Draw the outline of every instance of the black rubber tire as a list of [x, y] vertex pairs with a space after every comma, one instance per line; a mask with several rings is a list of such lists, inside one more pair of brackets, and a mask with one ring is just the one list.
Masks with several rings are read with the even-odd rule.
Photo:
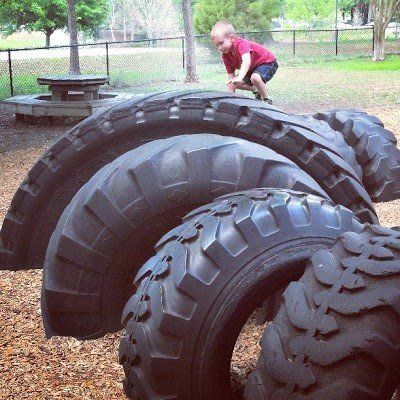
[[397, 147], [397, 140], [394, 134], [385, 128], [382, 122], [376, 117], [359, 110], [340, 109], [326, 112], [321, 112], [314, 115], [315, 118], [325, 121], [334, 129], [342, 133], [347, 143], [354, 148], [358, 163], [362, 166], [363, 172], [363, 183], [374, 202], [384, 202], [400, 198], [400, 151]]
[[320, 125], [307, 122], [302, 118], [287, 114], [270, 105], [251, 99], [225, 93], [187, 91], [144, 96], [126, 101], [103, 113], [88, 118], [60, 138], [33, 167], [13, 198], [0, 233], [0, 269], [22, 269], [42, 266], [49, 239], [62, 212], [82, 185], [103, 166], [127, 151], [149, 141], [176, 135], [208, 132], [222, 135], [239, 137], [265, 145], [290, 159], [314, 178], [335, 202], [352, 209], [364, 222], [377, 222], [372, 201], [354, 171], [342, 158], [349, 154], [348, 147], [344, 148], [342, 143], [334, 143], [336, 136], [332, 134], [330, 141], [321, 135]]
[[247, 400], [290, 399], [390, 400], [400, 380], [399, 364], [400, 356], [400, 231], [367, 225], [362, 233], [346, 232], [330, 250], [325, 249], [314, 253], [302, 278], [297, 282], [290, 283], [284, 294], [284, 301], [273, 323], [266, 328], [261, 341], [262, 351], [256, 369], [248, 378], [245, 394]]
[[230, 361], [235, 342], [248, 317], [264, 300], [266, 292], [273, 293], [301, 275], [312, 251], [331, 244], [343, 231], [361, 231], [362, 226], [351, 211], [321, 198], [296, 192], [259, 189], [225, 197], [190, 213], [183, 224], [165, 235], [156, 246], [157, 252], [138, 272], [134, 284], [137, 290], [125, 306], [123, 319], [127, 324], [125, 336], [121, 340], [119, 356], [126, 375], [124, 386], [126, 394], [133, 399], [171, 399], [182, 400], [219, 399], [227, 400], [233, 398], [230, 382]]
[[56, 335], [74, 336], [82, 339], [102, 336], [106, 333], [120, 329], [122, 310], [133, 289], [130, 285], [140, 267], [153, 253], [154, 245], [163, 234], [180, 223], [183, 216], [194, 208], [212, 201], [215, 197], [238, 191], [260, 187], [272, 187], [297, 190], [329, 198], [317, 183], [306, 173], [289, 160], [266, 147], [240, 139], [208, 134], [182, 135], [150, 142], [126, 153], [102, 169], [83, 186], [73, 198], [72, 205], [64, 211], [50, 240], [46, 255], [43, 274], [43, 313], [47, 336]]
[[309, 115], [297, 115], [297, 117], [310, 127], [313, 131], [318, 133], [321, 137], [325, 138], [329, 142], [334, 143], [334, 147], [341, 149], [340, 156], [346, 161], [347, 161], [356, 173], [360, 180], [363, 178], [363, 171], [356, 157], [355, 151], [353, 147], [346, 142], [342, 133], [332, 128], [329, 123], [323, 120], [318, 119], [313, 116]]

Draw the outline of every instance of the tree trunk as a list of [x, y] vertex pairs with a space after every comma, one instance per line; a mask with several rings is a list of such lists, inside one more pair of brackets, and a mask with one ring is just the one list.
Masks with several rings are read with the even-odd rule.
[[374, 48], [373, 61], [383, 61], [385, 58], [385, 34], [383, 31], [383, 36], [381, 30], [375, 30], [374, 43]]
[[113, 9], [112, 14], [111, 18], [110, 16], [109, 27], [111, 35], [112, 41], [115, 42], [114, 28], [115, 24], [115, 14]]
[[123, 1], [123, 41], [127, 41], [127, 25], [126, 16], [128, 11], [127, 8], [127, 2], [125, 1]]
[[354, 25], [357, 26], [361, 26], [363, 23], [363, 15], [362, 8], [360, 4], [361, 3], [358, 3], [355, 8], [354, 15]]
[[365, 4], [364, 2], [363, 7], [363, 25], [365, 25], [369, 22], [368, 17], [369, 19], [369, 8], [370, 10], [369, 4]]
[[79, 57], [78, 44], [77, 23], [75, 7], [74, 0], [68, 0], [68, 27], [70, 38], [70, 75], [79, 75], [80, 73]]
[[49, 47], [50, 47], [50, 38], [53, 32], [54, 31], [45, 31], [46, 39], [46, 45], [44, 46]]
[[183, 18], [184, 22], [185, 40], [185, 49], [186, 71], [186, 77], [185, 82], [198, 82], [199, 80], [196, 69], [195, 43], [194, 33], [194, 29], [192, 17], [192, 13], [191, 0], [182, 0]]
[[130, 40], [132, 41], [134, 40], [135, 28], [133, 23], [131, 26]]
[[368, 6], [368, 12], [367, 23], [370, 23], [372, 20], [372, 3], [370, 2]]
[[396, 10], [400, 5], [400, 0], [371, 0], [371, 5], [373, 10], [374, 24], [374, 52], [372, 60], [375, 61], [380, 61], [384, 60], [385, 56], [385, 35], [386, 29]]

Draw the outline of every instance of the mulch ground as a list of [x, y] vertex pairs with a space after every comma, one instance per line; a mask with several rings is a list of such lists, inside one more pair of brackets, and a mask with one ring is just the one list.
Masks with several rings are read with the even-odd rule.
[[[54, 338], [46, 340], [41, 320], [40, 303], [40, 295], [42, 274], [40, 270], [12, 272], [0, 270], [0, 399], [123, 399], [122, 382], [124, 374], [117, 360], [117, 354], [120, 333], [109, 335], [101, 339], [85, 342], [81, 342], [71, 338]], [[40, 125], [33, 121], [23, 124], [14, 122], [12, 115], [5, 111], [0, 104], [0, 221], [2, 221], [15, 191], [34, 162], [55, 139], [69, 128], [70, 124], [63, 122], [51, 127]], [[235, 381], [243, 381], [254, 365], [259, 353], [258, 343], [263, 327], [255, 325], [253, 320], [245, 326], [237, 343], [232, 362], [232, 374]], [[400, 106], [365, 110], [382, 119], [388, 129], [400, 134]], [[382, 225], [391, 226], [400, 225], [400, 200], [376, 206]], [[314, 111], [304, 106], [303, 112]]]

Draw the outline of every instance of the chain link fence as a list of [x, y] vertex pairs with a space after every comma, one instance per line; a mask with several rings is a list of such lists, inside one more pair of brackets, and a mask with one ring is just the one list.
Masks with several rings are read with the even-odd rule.
[[[185, 74], [185, 43], [184, 36], [158, 39], [120, 42], [109, 42], [79, 45], [81, 74], [106, 74], [110, 76], [110, 85], [117, 90], [125, 87], [129, 87], [145, 91], [157, 90], [159, 83], [183, 81]], [[244, 37], [263, 44], [274, 52], [280, 64], [302, 62], [312, 62], [338, 58], [371, 57], [373, 50], [373, 28], [365, 28], [342, 30], [298, 30], [284, 31], [280, 30], [257, 32], [243, 32], [238, 34]], [[37, 76], [69, 74], [69, 46], [45, 48], [19, 49], [0, 51], [0, 100], [11, 96], [44, 92], [44, 88], [37, 84]], [[208, 35], [197, 35], [196, 40], [196, 57], [200, 77], [223, 72], [220, 54], [213, 46]], [[387, 53], [400, 53], [400, 36], [388, 39], [387, 46]]]

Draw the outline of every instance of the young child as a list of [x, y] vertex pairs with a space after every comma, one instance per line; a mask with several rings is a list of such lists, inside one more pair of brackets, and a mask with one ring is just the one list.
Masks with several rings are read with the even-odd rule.
[[[211, 39], [214, 44], [222, 54], [222, 58], [228, 74], [229, 80], [227, 86], [227, 91], [234, 93], [236, 89], [248, 90], [253, 92], [257, 99], [273, 104], [268, 97], [266, 84], [273, 76], [277, 70], [278, 66], [275, 56], [268, 49], [257, 43], [246, 40], [237, 36], [233, 27], [229, 22], [224, 21], [220, 21], [216, 23], [211, 32]], [[238, 74], [235, 77], [235, 70], [239, 70]]]

